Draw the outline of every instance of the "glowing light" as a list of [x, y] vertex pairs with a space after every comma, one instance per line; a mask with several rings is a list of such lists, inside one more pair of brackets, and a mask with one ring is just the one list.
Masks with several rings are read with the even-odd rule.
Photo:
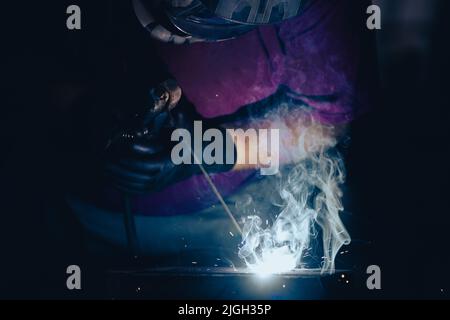
[[[272, 226], [267, 225], [269, 220], [264, 219], [265, 224], [263, 228], [262, 220], [254, 208], [252, 195], [237, 207], [241, 210], [247, 208], [252, 214], [247, 217], [243, 229], [243, 240], [239, 250], [239, 255], [245, 262], [250, 271], [262, 276], [279, 273], [289, 272], [297, 268], [302, 269], [308, 269], [304, 261], [305, 256], [310, 252], [312, 240], [322, 237], [322, 255], [321, 272], [326, 273], [333, 273], [335, 269], [334, 259], [342, 246], [350, 243], [350, 237], [338, 214], [344, 209], [341, 202], [342, 194], [340, 186], [344, 181], [345, 176], [342, 158], [333, 148], [336, 143], [331, 137], [329, 141], [310, 140], [317, 144], [308, 148], [316, 151], [304, 153], [305, 148], [299, 147], [302, 156], [286, 175], [280, 175], [274, 188], [278, 191], [282, 204], [274, 204], [282, 210], [274, 213], [275, 220]], [[318, 130], [311, 118], [304, 123], [310, 123], [311, 131]], [[306, 128], [302, 136], [313, 134], [320, 138], [320, 134], [311, 132]], [[274, 189], [269, 187], [267, 192], [273, 193]]]
[[286, 247], [280, 247], [282, 248], [277, 248], [263, 252], [262, 256], [262, 260], [257, 263], [253, 265], [249, 265], [251, 271], [257, 274], [262, 276], [280, 273], [288, 272], [296, 268], [296, 257], [289, 253], [289, 249]]

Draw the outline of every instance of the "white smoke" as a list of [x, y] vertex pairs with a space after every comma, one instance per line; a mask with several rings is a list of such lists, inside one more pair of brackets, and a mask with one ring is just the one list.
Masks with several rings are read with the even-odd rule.
[[[312, 251], [312, 246], [317, 244], [320, 235], [322, 242], [321, 272], [326, 273], [333, 273], [335, 269], [335, 258], [342, 245], [350, 243], [350, 237], [338, 214], [343, 210], [341, 186], [345, 179], [345, 172], [342, 158], [335, 149], [336, 142], [335, 135], [326, 133], [334, 131], [314, 122], [311, 116], [303, 116], [301, 123], [302, 129], [300, 137], [296, 143], [298, 156], [295, 162], [288, 170], [277, 177], [275, 185], [271, 189], [275, 188], [282, 202], [275, 205], [279, 210], [272, 225], [266, 220], [264, 225], [263, 220], [256, 209], [246, 217], [243, 229], [243, 240], [239, 250], [239, 256], [243, 259], [250, 270], [260, 274], [267, 274], [287, 272], [296, 269], [309, 269], [305, 259]], [[255, 207], [250, 195], [245, 206]]]

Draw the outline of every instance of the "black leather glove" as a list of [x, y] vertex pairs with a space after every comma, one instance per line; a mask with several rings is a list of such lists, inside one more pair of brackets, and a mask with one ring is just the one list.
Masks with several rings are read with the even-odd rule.
[[[169, 114], [160, 115], [163, 120], [159, 119], [160, 128], [156, 134], [149, 134], [131, 139], [122, 139], [114, 143], [110, 149], [106, 166], [106, 172], [109, 179], [117, 188], [128, 193], [149, 193], [159, 191], [173, 184], [189, 178], [202, 172], [198, 164], [184, 164], [176, 165], [172, 162], [171, 153], [175, 143], [171, 141], [171, 133], [178, 128], [183, 128], [191, 132], [191, 137], [195, 136], [192, 133], [194, 121], [202, 121], [203, 129], [217, 128], [225, 135], [227, 131], [211, 121], [203, 119], [190, 104], [183, 102]], [[202, 164], [208, 173], [226, 172], [234, 168], [234, 164], [216, 164], [210, 165]], [[161, 121], [165, 122], [161, 126]]]

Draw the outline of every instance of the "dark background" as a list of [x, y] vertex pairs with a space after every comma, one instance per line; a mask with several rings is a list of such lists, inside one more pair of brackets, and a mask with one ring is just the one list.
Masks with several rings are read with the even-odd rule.
[[[355, 121], [351, 127], [351, 142], [345, 151], [348, 171], [346, 221], [354, 241], [349, 250], [358, 273], [354, 278], [356, 284], [344, 287], [329, 286], [330, 298], [450, 298], [450, 271], [449, 244], [450, 218], [448, 206], [449, 178], [449, 91], [447, 77], [450, 71], [448, 37], [450, 26], [447, 16], [450, 8], [448, 0], [379, 0], [383, 17], [382, 31], [376, 31], [378, 46], [381, 103], [376, 109]], [[0, 147], [2, 151], [0, 161], [0, 298], [52, 298], [105, 297], [104, 278], [99, 282], [102, 266], [94, 263], [83, 253], [81, 236], [76, 223], [65, 217], [55, 223], [61, 228], [50, 228], [45, 213], [48, 205], [65, 210], [61, 195], [61, 165], [54, 154], [55, 144], [63, 143], [56, 138], [78, 119], [60, 119], [65, 111], [52, 107], [56, 105], [70, 105], [72, 96], [115, 75], [118, 61], [135, 49], [127, 28], [136, 25], [110, 6], [111, 1], [68, 1], [8, 4], [3, 10], [1, 74], [2, 82], [0, 129]], [[70, 264], [81, 264], [87, 285], [81, 293], [68, 293], [65, 289], [65, 267]], [[382, 272], [382, 291], [369, 292], [363, 283], [364, 267], [372, 264], [380, 265]], [[81, 5], [83, 17], [82, 31], [68, 31], [65, 26], [66, 8], [71, 3]], [[59, 232], [64, 234], [66, 242], [57, 242]]]

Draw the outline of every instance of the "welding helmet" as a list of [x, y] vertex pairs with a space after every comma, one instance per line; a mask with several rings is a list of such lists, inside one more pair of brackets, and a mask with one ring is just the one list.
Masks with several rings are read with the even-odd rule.
[[234, 38], [246, 33], [261, 25], [278, 23], [297, 16], [302, 13], [307, 5], [311, 0], [133, 0], [135, 12], [140, 22], [151, 34], [154, 38], [166, 42], [181, 43], [201, 41], [221, 41]]

